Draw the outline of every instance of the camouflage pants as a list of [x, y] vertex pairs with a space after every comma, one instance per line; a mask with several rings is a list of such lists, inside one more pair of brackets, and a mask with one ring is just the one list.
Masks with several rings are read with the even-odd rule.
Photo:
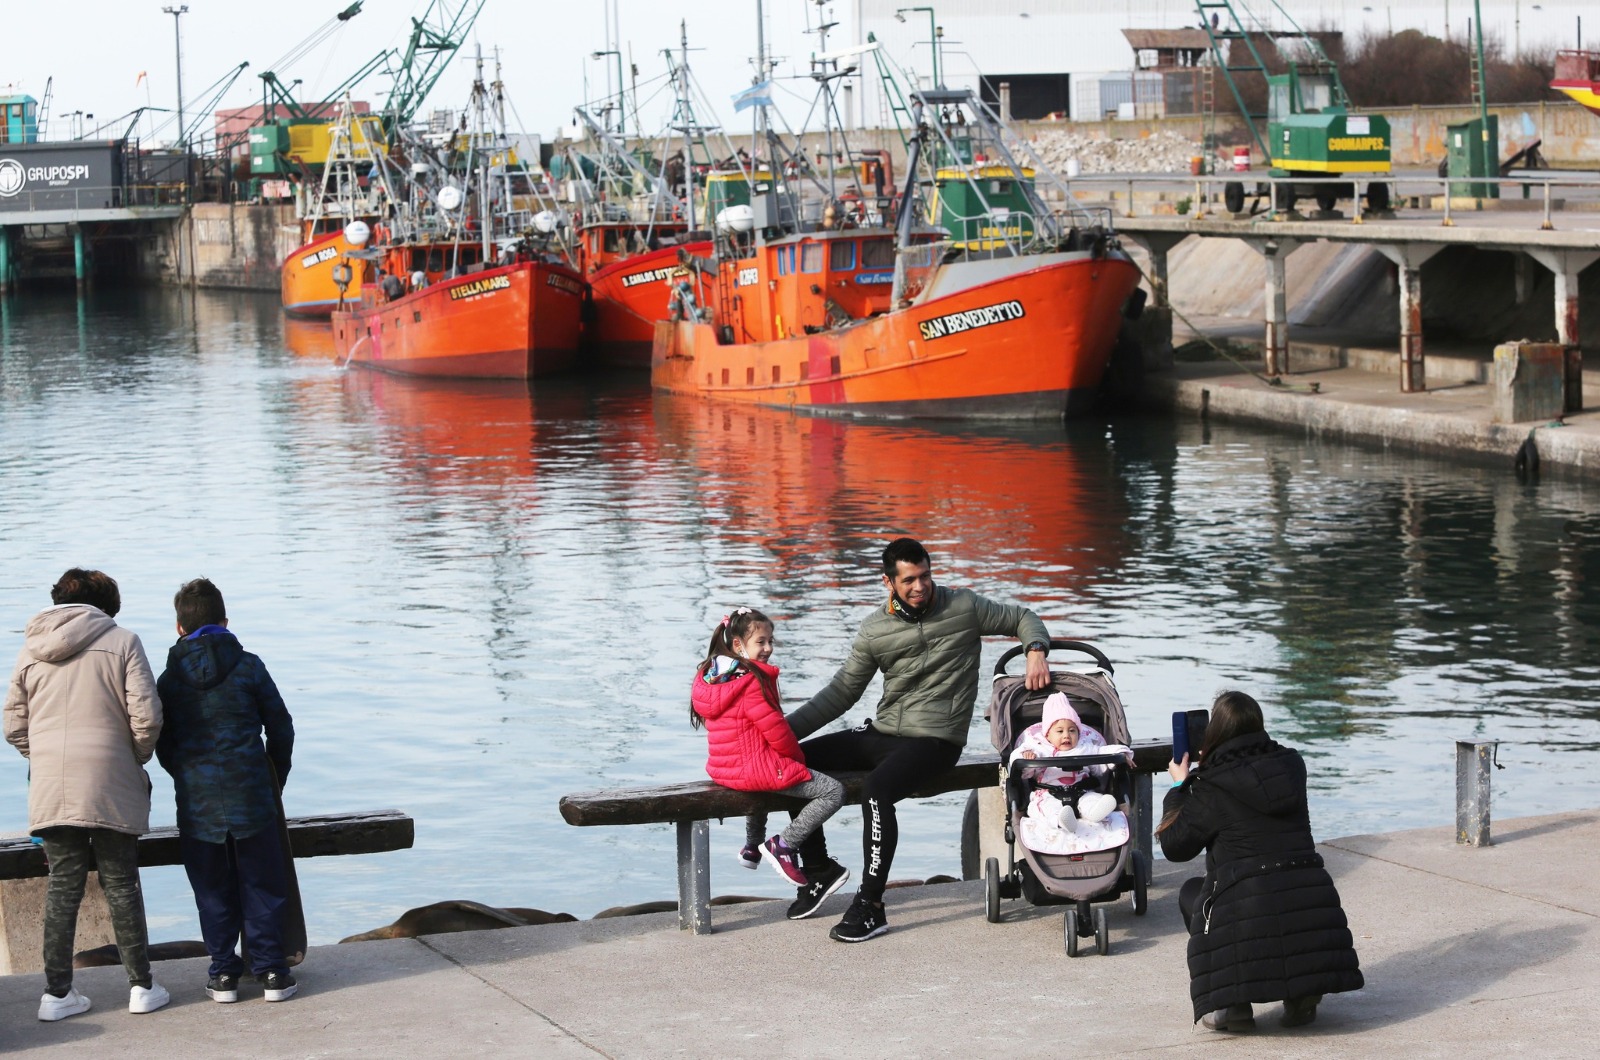
[[43, 957], [49, 994], [64, 996], [73, 982], [73, 954], [78, 914], [85, 890], [87, 872], [96, 867], [105, 894], [121, 959], [131, 984], [148, 988], [151, 984], [146, 920], [137, 862], [137, 837], [109, 830], [64, 826], [39, 831], [50, 870], [45, 908]]

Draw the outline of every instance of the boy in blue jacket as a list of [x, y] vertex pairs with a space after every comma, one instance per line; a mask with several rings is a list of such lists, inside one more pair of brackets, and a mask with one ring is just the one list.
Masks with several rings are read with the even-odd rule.
[[292, 719], [260, 658], [244, 650], [228, 628], [223, 596], [213, 583], [201, 577], [183, 585], [174, 596], [179, 641], [170, 649], [166, 668], [156, 683], [166, 721], [155, 752], [160, 763], [174, 778], [182, 859], [194, 893], [204, 941], [211, 958], [207, 994], [218, 1003], [234, 1003], [244, 963], [234, 949], [242, 932], [254, 975], [264, 984], [266, 1001], [285, 1001], [297, 991], [285, 958], [280, 923], [288, 886], [278, 828], [276, 783], [281, 784], [289, 774], [294, 736]]

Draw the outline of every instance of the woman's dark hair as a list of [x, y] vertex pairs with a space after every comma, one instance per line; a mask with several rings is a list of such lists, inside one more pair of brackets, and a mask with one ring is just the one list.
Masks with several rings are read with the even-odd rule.
[[120, 610], [120, 595], [116, 581], [102, 571], [78, 568], [73, 568], [66, 571], [51, 589], [51, 597], [54, 604], [87, 604], [98, 608], [113, 618]]
[[884, 550], [882, 556], [883, 573], [892, 580], [898, 575], [898, 563], [905, 562], [915, 566], [931, 562], [928, 552], [918, 541], [908, 537], [901, 537], [891, 542]]
[[197, 578], [182, 585], [173, 598], [177, 622], [186, 635], [206, 625], [222, 625], [226, 620], [226, 611], [223, 597], [218, 588], [208, 578]]
[[1251, 696], [1241, 691], [1231, 690], [1219, 694], [1213, 702], [1210, 719], [1203, 735], [1198, 760], [1203, 763], [1210, 754], [1223, 744], [1237, 737], [1265, 731], [1262, 711], [1258, 702]]
[[[1261, 707], [1253, 697], [1241, 691], [1231, 690], [1220, 693], [1214, 700], [1209, 721], [1203, 735], [1197, 759], [1191, 766], [1191, 777], [1194, 768], [1203, 764], [1216, 749], [1237, 737], [1265, 731]], [[1159, 835], [1172, 825], [1181, 811], [1175, 810], [1165, 815], [1154, 830]]]
[[[735, 670], [753, 674], [759, 682], [765, 697], [775, 708], [781, 709], [776, 684], [768, 674], [738, 656], [731, 643], [735, 639], [745, 639], [758, 626], [774, 627], [772, 620], [755, 609], [741, 607], [736, 609], [713, 630], [705, 657], [696, 669], [696, 680], [700, 679], [713, 664], [718, 655], [737, 659]], [[703, 722], [691, 704], [690, 719], [692, 727], [699, 728]]]

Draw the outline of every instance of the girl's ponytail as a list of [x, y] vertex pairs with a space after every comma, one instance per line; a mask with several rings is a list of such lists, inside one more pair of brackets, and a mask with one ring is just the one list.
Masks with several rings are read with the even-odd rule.
[[[758, 667], [751, 666], [747, 660], [738, 657], [732, 645], [733, 638], [744, 640], [757, 625], [773, 626], [772, 621], [762, 613], [752, 608], [740, 607], [729, 613], [713, 630], [708, 643], [707, 654], [696, 669], [696, 679], [701, 679], [714, 663], [717, 655], [737, 659], [735, 668], [754, 675], [762, 688], [765, 698], [777, 709], [781, 709], [776, 684], [770, 676]], [[703, 722], [691, 704], [690, 719], [692, 728], [700, 728]]]

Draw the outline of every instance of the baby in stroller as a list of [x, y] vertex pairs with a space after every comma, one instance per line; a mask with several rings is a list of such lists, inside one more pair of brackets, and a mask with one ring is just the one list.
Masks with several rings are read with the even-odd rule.
[[[1076, 770], [1053, 764], [1029, 772], [1033, 787], [1023, 830], [1029, 846], [1053, 847], [1062, 833], [1077, 833], [1082, 825], [1099, 825], [1118, 807], [1115, 795], [1101, 790], [1110, 765], [1094, 764]], [[1007, 764], [1011, 765], [1020, 759], [1056, 759], [1081, 755], [1127, 754], [1131, 762], [1131, 749], [1123, 745], [1107, 745], [1101, 733], [1084, 724], [1064, 693], [1056, 692], [1047, 698], [1042, 709], [1042, 721], [1024, 729]]]

